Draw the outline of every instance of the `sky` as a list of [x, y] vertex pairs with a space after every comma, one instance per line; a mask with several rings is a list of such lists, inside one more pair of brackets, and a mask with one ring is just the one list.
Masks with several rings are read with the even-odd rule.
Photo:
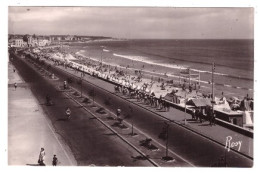
[[173, 7], [169, 8], [165, 7], [116, 7], [18, 7], [10, 6], [8, 14], [8, 30], [9, 34], [25, 34], [48, 35], [54, 34], [69, 35], [73, 35], [104, 36], [117, 38], [140, 39], [254, 39], [254, 8], [187, 8]]

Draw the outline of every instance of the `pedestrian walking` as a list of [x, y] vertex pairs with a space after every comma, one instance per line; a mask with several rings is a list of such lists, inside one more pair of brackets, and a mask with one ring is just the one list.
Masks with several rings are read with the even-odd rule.
[[202, 110], [200, 110], [198, 116], [199, 114], [199, 120], [201, 124], [203, 122], [203, 118], [204, 116]]
[[196, 119], [195, 114], [196, 110], [194, 108], [192, 111], [192, 120], [195, 120]]
[[44, 160], [45, 156], [45, 152], [44, 148], [41, 148], [39, 156], [38, 163], [40, 166], [45, 166]]
[[119, 107], [116, 112], [117, 118], [120, 118], [121, 110]]
[[15, 81], [14, 85], [15, 91], [17, 87], [17, 83]]
[[166, 102], [167, 112], [171, 111], [170, 110], [170, 103], [168, 102]]
[[199, 117], [199, 109], [195, 109], [195, 120], [198, 121]]
[[64, 89], [67, 89], [67, 81], [64, 81]]
[[56, 166], [58, 162], [58, 159], [55, 154], [53, 157], [52, 165], [55, 166]]
[[66, 114], [68, 121], [70, 119], [71, 115], [71, 111], [69, 107], [67, 107], [66, 110]]
[[212, 123], [215, 127], [216, 114], [213, 110]]
[[14, 74], [16, 71], [14, 68], [13, 70]]

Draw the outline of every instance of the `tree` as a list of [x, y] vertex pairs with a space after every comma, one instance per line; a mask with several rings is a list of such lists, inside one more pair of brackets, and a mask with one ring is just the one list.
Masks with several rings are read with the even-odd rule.
[[24, 42], [28, 42], [28, 34], [27, 34], [23, 36], [23, 40]]
[[23, 41], [26, 42], [28, 47], [29, 47], [28, 38], [29, 37], [27, 33], [26, 35], [23, 36]]

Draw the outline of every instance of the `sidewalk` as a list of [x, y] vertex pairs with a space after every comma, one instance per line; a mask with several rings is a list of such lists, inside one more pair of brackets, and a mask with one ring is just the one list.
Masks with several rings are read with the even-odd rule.
[[[239, 141], [242, 141], [241, 147], [237, 146], [231, 147], [230, 148], [240, 152], [251, 157], [253, 157], [253, 138], [251, 138], [224, 127], [218, 125], [212, 126], [210, 126], [208, 120], [203, 123], [195, 122], [196, 121], [191, 121], [191, 115], [187, 113], [186, 115], [187, 123], [185, 126], [195, 132], [197, 132], [218, 142], [225, 146], [226, 144], [227, 137], [232, 137], [232, 139], [229, 143], [235, 143]], [[131, 99], [130, 101], [131, 101], [147, 109], [168, 119], [172, 120], [181, 124], [184, 124], [185, 114], [185, 113], [177, 109], [171, 107], [169, 112], [165, 112], [157, 111], [157, 110], [153, 108], [153, 109], [147, 105], [141, 104], [135, 100]], [[114, 92], [114, 85], [110, 83], [104, 81], [100, 79], [87, 76], [85, 76], [84, 79], [98, 86], [104, 86], [104, 83], [106, 83], [106, 90], [111, 91], [109, 92]], [[57, 67], [70, 73], [80, 78], [81, 73], [77, 73], [69, 68], [65, 69], [65, 68], [61, 66], [57, 66]], [[125, 98], [125, 97], [120, 94], [120, 96]]]
[[[17, 71], [13, 73], [13, 66], [8, 64], [8, 86], [9, 84], [8, 93], [8, 165], [23, 165], [36, 166], [37, 164], [39, 153], [41, 147], [45, 148], [46, 155], [45, 158], [45, 162], [46, 166], [52, 166], [52, 161], [53, 155], [56, 154], [58, 159], [60, 163], [58, 165], [62, 166], [77, 165], [72, 154], [70, 153], [68, 148], [61, 141], [59, 137], [55, 133], [45, 116], [45, 114], [41, 108], [38, 102], [33, 95], [30, 90], [19, 76]], [[16, 81], [18, 88], [15, 91], [13, 85]]]

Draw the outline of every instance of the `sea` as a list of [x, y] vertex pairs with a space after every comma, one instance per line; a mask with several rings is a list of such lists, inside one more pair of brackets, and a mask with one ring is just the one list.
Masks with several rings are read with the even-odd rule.
[[254, 76], [254, 40], [238, 39], [227, 40], [225, 39], [212, 40], [208, 39], [202, 40], [198, 39], [194, 40], [158, 39], [136, 39], [134, 40], [120, 40], [96, 42], [87, 43], [76, 45], [79, 52], [87, 57], [91, 57], [97, 60], [109, 63], [119, 64], [119, 66], [123, 67], [127, 66], [157, 74], [159, 73], [167, 75], [170, 78], [179, 77], [182, 71], [188, 68], [192, 75], [192, 80], [198, 81], [198, 75], [200, 78], [201, 86], [209, 90], [211, 89], [212, 73], [212, 65], [214, 62], [214, 86], [217, 91], [226, 93], [230, 96], [235, 95], [238, 97], [243, 98], [243, 96], [248, 95], [253, 98]]

